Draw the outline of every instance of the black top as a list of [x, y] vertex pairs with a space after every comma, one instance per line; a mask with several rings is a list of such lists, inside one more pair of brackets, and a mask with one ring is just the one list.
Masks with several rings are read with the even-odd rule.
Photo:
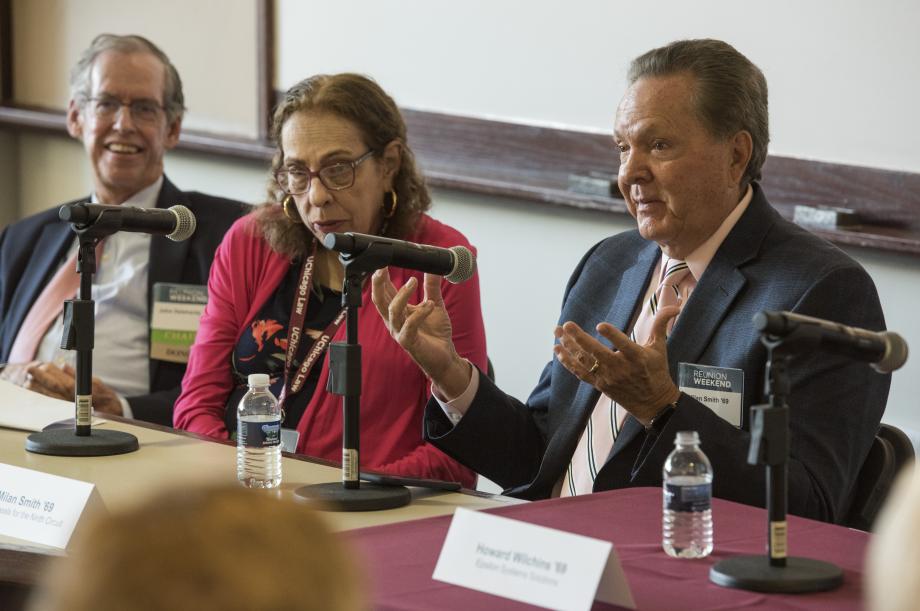
[[[231, 435], [236, 429], [236, 411], [239, 401], [248, 389], [247, 380], [249, 373], [267, 373], [271, 381], [270, 391], [279, 398], [284, 382], [284, 369], [288, 343], [288, 328], [303, 261], [297, 260], [291, 263], [290, 268], [272, 297], [263, 306], [241, 335], [231, 356], [234, 378], [236, 385], [226, 404], [226, 423]], [[322, 332], [335, 318], [341, 310], [341, 293], [325, 287], [317, 288], [314, 284], [311, 291], [304, 323], [305, 332], [293, 364], [293, 371], [298, 367], [313, 344], [315, 332]], [[284, 406], [284, 419], [281, 425], [286, 428], [296, 428], [315, 390], [325, 358], [325, 351], [314, 364], [300, 392], [289, 398]]]

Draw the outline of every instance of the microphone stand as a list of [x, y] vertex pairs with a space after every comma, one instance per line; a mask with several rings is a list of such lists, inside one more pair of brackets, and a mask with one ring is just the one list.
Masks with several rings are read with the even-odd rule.
[[392, 244], [374, 243], [359, 255], [351, 256], [341, 255], [340, 260], [345, 268], [345, 279], [343, 285], [342, 303], [346, 310], [346, 342], [332, 342], [329, 348], [330, 372], [327, 391], [343, 396], [343, 446], [342, 481], [302, 486], [294, 491], [296, 496], [325, 503], [329, 509], [340, 511], [369, 511], [395, 508], [407, 505], [411, 500], [411, 494], [405, 486], [360, 482], [359, 428], [361, 383], [361, 347], [358, 341], [358, 310], [362, 305], [362, 285], [368, 273], [386, 266], [392, 259]]
[[768, 523], [767, 534], [768, 552], [766, 556], [755, 555], [737, 556], [721, 560], [710, 569], [710, 580], [718, 585], [760, 592], [781, 593], [800, 593], [830, 590], [839, 587], [843, 581], [842, 569], [833, 564], [817, 560], [799, 557], [787, 557], [787, 466], [789, 450], [789, 407], [785, 401], [791, 387], [787, 365], [793, 355], [806, 349], [816, 349], [821, 342], [820, 329], [807, 325], [801, 325], [783, 338], [764, 334], [761, 340], [768, 350], [767, 371], [764, 390], [769, 402], [751, 407], [753, 417], [748, 464], [765, 464]]
[[92, 353], [94, 346], [95, 313], [91, 290], [92, 278], [97, 266], [95, 248], [99, 240], [119, 230], [121, 225], [120, 217], [102, 214], [93, 225], [80, 227], [72, 223], [72, 228], [79, 238], [79, 247], [76, 272], [80, 274], [79, 299], [64, 301], [64, 329], [61, 345], [61, 349], [76, 350], [75, 372], [75, 429], [52, 428], [28, 435], [24, 449], [30, 452], [58, 456], [103, 456], [127, 453], [139, 450], [138, 440], [135, 436], [121, 431], [92, 429]]

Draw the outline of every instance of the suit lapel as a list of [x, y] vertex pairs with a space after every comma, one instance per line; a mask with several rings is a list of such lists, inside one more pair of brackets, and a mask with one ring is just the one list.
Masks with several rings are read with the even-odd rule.
[[8, 317], [4, 322], [4, 354], [8, 353], [25, 318], [41, 291], [58, 268], [61, 260], [74, 238], [69, 224], [61, 222], [45, 225], [35, 243], [28, 246], [35, 254], [34, 260], [29, 263], [29, 269], [22, 277], [22, 281], [17, 290], [15, 299]]
[[[646, 291], [650, 277], [660, 256], [660, 250], [656, 244], [650, 242], [637, 253], [636, 262], [621, 277], [620, 287], [605, 320], [609, 322], [625, 333], [628, 329], [636, 311], [640, 307]], [[611, 451], [611, 457], [616, 454], [620, 447], [625, 446], [642, 428], [635, 419], [628, 415], [624, 422], [624, 426], [614, 441], [614, 446]], [[588, 414], [596, 404], [600, 396], [600, 392], [586, 384], [581, 385], [594, 391], [591, 395], [591, 400], [587, 408]], [[587, 424], [585, 420], [581, 428]], [[632, 427], [633, 422], [637, 428]]]
[[[180, 242], [174, 242], [163, 236], [155, 235], [151, 236], [148, 273], [148, 328], [152, 316], [153, 304], [153, 287], [157, 282], [170, 283], [181, 283], [184, 267], [184, 263], [187, 257], [191, 239]], [[165, 176], [156, 203], [156, 208], [165, 209], [175, 205], [188, 205], [187, 195], [179, 190]], [[156, 387], [155, 378], [160, 364], [160, 360], [150, 359], [150, 380], [151, 388]]]
[[697, 362], [747, 281], [741, 270], [746, 263], [756, 257], [773, 222], [769, 207], [758, 185], [753, 184], [754, 193], [749, 206], [720, 246], [686, 304], [672, 331], [668, 344], [669, 369], [673, 378], [677, 380], [678, 366], [681, 362], [693, 363]]
[[668, 358], [671, 375], [676, 381], [679, 362], [695, 363], [702, 353], [738, 294], [746, 284], [746, 280], [739, 270], [731, 263], [714, 258], [706, 270], [684, 307], [673, 329], [668, 341]]
[[[754, 184], [753, 198], [747, 209], [719, 248], [687, 302], [684, 306], [668, 340], [668, 357], [670, 374], [674, 380], [678, 380], [678, 366], [680, 362], [696, 363], [747, 281], [740, 268], [756, 256], [766, 235], [773, 223], [771, 210], [758, 185]], [[640, 423], [630, 415], [626, 416], [623, 428], [616, 439], [608, 461], [619, 453], [638, 435], [644, 430]]]
[[637, 253], [636, 262], [622, 275], [618, 291], [605, 319], [622, 331], [626, 332], [635, 312], [639, 306], [647, 288], [650, 276], [660, 256], [660, 249], [653, 243], [649, 243]]

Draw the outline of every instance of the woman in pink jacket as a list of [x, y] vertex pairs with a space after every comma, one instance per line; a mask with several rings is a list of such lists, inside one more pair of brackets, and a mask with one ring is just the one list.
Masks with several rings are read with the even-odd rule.
[[[406, 142], [406, 126], [395, 103], [375, 82], [358, 74], [312, 76], [289, 89], [274, 113], [272, 131], [279, 148], [273, 159], [272, 201], [234, 224], [217, 250], [208, 281], [209, 299], [201, 321], [174, 413], [175, 427], [223, 439], [231, 436], [236, 423], [236, 406], [244, 391], [249, 373], [269, 373], [276, 396], [283, 395], [284, 427], [298, 430], [297, 453], [340, 462], [342, 447], [342, 398], [326, 391], [329, 369], [324, 344], [345, 338], [340, 292], [345, 274], [337, 253], [324, 249], [322, 241], [328, 233], [353, 232], [378, 235], [444, 247], [469, 244], [462, 234], [426, 215], [431, 199]], [[393, 474], [457, 481], [471, 488], [476, 475], [422, 439], [422, 413], [431, 389], [424, 374], [391, 337], [370, 299], [370, 282], [365, 283], [359, 317], [359, 341], [362, 347], [361, 467]], [[488, 365], [479, 296], [478, 275], [456, 286], [442, 281], [442, 294], [453, 323], [453, 339], [459, 353], [484, 371]], [[389, 271], [398, 286], [414, 278], [415, 304], [424, 300], [422, 273], [394, 268]]]

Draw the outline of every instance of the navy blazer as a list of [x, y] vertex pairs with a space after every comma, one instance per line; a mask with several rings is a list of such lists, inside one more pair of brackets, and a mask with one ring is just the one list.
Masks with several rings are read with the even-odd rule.
[[[763, 402], [766, 350], [752, 324], [752, 316], [763, 310], [787, 310], [873, 330], [884, 330], [884, 318], [873, 281], [859, 264], [834, 246], [782, 218], [769, 204], [757, 184], [751, 203], [718, 250], [684, 307], [667, 342], [671, 377], [676, 381], [679, 362], [743, 369], [744, 377], [741, 429], [716, 416], [708, 407], [684, 394], [659, 434], [648, 432], [630, 415], [595, 483], [595, 491], [631, 486], [660, 486], [662, 466], [678, 430], [697, 430], [714, 470], [713, 492], [718, 497], [754, 505], [765, 506], [765, 468], [747, 465], [751, 406]], [[564, 473], [600, 391], [577, 379], [554, 359], [544, 369], [540, 381], [525, 404], [501, 392], [486, 376], [480, 376], [480, 387], [468, 412], [454, 428], [434, 399], [426, 406], [425, 435], [441, 450], [506, 488], [506, 493], [530, 499], [547, 498]], [[792, 389], [787, 399], [790, 409], [789, 512], [828, 521], [842, 520], [859, 470], [873, 440], [887, 400], [891, 375], [879, 375], [866, 365], [819, 351], [795, 357], [790, 364]], [[607, 239], [590, 249], [575, 270], [567, 286], [559, 322], [571, 320], [596, 337], [595, 325], [605, 320], [624, 330], [637, 311], [660, 254], [658, 246], [631, 230]]]
[[[56, 207], [11, 224], [0, 233], [0, 362], [6, 362], [19, 328], [36, 298], [59, 267], [75, 237], [69, 224], [60, 221]], [[152, 310], [152, 286], [158, 282], [206, 285], [214, 253], [224, 234], [234, 221], [247, 211], [248, 206], [240, 202], [195, 192], [182, 192], [165, 177], [156, 204], [156, 208], [167, 208], [177, 204], [187, 206], [197, 218], [197, 229], [192, 237], [182, 242], [174, 242], [163, 236], [152, 236], [150, 244], [148, 294], [148, 320]], [[127, 398], [135, 418], [171, 426], [173, 405], [179, 393], [185, 368], [183, 364], [150, 359], [150, 394]], [[96, 346], [97, 350], [104, 350], [105, 346]]]

